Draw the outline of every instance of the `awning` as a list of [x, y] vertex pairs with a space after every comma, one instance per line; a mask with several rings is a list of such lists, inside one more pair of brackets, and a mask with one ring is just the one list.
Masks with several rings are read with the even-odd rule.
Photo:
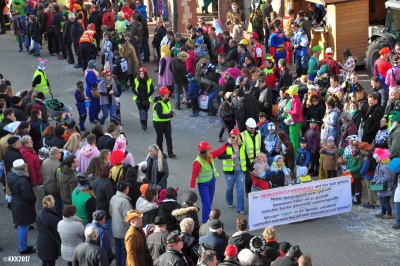
[[312, 2], [318, 4], [326, 5], [330, 4], [334, 4], [344, 2], [348, 2], [352, 0], [307, 0], [308, 2]]

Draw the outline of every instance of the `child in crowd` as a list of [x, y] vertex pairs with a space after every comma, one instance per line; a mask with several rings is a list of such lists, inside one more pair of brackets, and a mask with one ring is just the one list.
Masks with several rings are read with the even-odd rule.
[[359, 142], [358, 148], [359, 146], [360, 151], [364, 156], [362, 160], [362, 167], [360, 171], [360, 174], [364, 180], [364, 183], [366, 186], [367, 191], [368, 195], [368, 203], [363, 205], [364, 208], [374, 209], [376, 207], [375, 204], [375, 194], [374, 192], [370, 190], [370, 184], [374, 177], [376, 168], [376, 161], [372, 156], [370, 152], [373, 148], [374, 147], [370, 144], [366, 142]]
[[332, 136], [328, 136], [326, 144], [320, 149], [320, 154], [324, 154], [323, 163], [323, 169], [327, 171], [327, 178], [330, 178], [337, 177], [337, 170], [338, 166], [337, 165], [337, 161], [340, 156], [337, 148], [335, 144], [335, 138]]
[[164, 44], [160, 48], [161, 57], [159, 61], [158, 80], [158, 84], [160, 85], [167, 86], [172, 93], [173, 90], [173, 77], [172, 73], [170, 69], [170, 65], [172, 60], [171, 54], [171, 50], [169, 48], [168, 44]]
[[87, 115], [86, 100], [84, 89], [84, 86], [82, 81], [78, 81], [76, 84], [77, 87], [75, 92], [74, 94], [76, 101], [76, 105], [79, 115], [79, 123], [80, 129], [81, 131], [85, 131], [85, 123]]
[[[390, 152], [388, 149], [376, 148], [372, 156], [376, 159], [377, 163], [374, 178], [371, 183], [380, 184], [387, 184], [383, 191], [380, 191], [377, 193], [379, 197], [381, 205], [381, 213], [374, 215], [378, 218], [387, 219], [393, 219], [394, 217], [392, 213], [392, 210], [390, 202], [392, 191], [394, 187], [394, 179], [388, 165], [390, 161]], [[396, 215], [400, 215], [400, 214], [396, 213]]]
[[240, 22], [238, 18], [235, 18], [235, 22], [234, 20], [235, 26], [233, 28], [233, 39], [237, 40], [238, 42], [242, 40], [244, 38], [243, 35], [243, 26]]
[[102, 48], [103, 46], [103, 52], [105, 56], [105, 63], [104, 68], [113, 71], [113, 57], [112, 44], [110, 40], [111, 37], [110, 34], [106, 33], [103, 36], [103, 43]]
[[310, 176], [309, 174], [308, 176], [308, 171], [307, 167], [301, 166], [297, 166], [296, 172], [296, 176], [297, 178], [294, 184], [298, 184], [302, 183], [311, 182], [312, 180]]
[[267, 171], [270, 171], [270, 168], [268, 164], [268, 160], [265, 153], [259, 153], [256, 158], [254, 163], [253, 168], [252, 174], [260, 178], [264, 178]]
[[272, 161], [273, 157], [278, 154], [277, 153], [278, 141], [278, 136], [276, 132], [275, 131], [275, 124], [271, 122], [268, 125], [268, 132], [263, 140], [265, 145], [265, 148], [267, 152], [267, 156], [269, 161]]
[[310, 160], [310, 152], [308, 148], [307, 147], [307, 140], [304, 136], [300, 138], [300, 148], [298, 148], [297, 153], [295, 159], [295, 163], [296, 167], [302, 166], [304, 167], [308, 167]]
[[269, 122], [265, 113], [264, 112], [260, 112], [258, 116], [259, 116], [259, 123], [258, 121], [257, 126], [259, 130], [261, 133], [261, 139], [264, 140], [266, 135], [267, 135], [268, 131], [268, 126]]
[[23, 18], [19, 16], [19, 12], [18, 11], [14, 11], [12, 15], [12, 26], [15, 38], [17, 39], [19, 46], [19, 52], [22, 52], [23, 50], [24, 35], [25, 27], [26, 27], [25, 22]]
[[336, 95], [341, 104], [343, 104], [344, 94], [344, 92], [342, 88], [339, 83], [339, 77], [335, 75], [330, 77], [330, 85], [331, 85], [328, 89], [327, 95]]
[[127, 90], [126, 89], [126, 84], [128, 69], [128, 62], [122, 57], [120, 55], [119, 51], [115, 51], [113, 55], [114, 55], [113, 74], [116, 78], [117, 84], [121, 89], [121, 91]]
[[285, 164], [289, 167], [292, 172], [294, 171], [294, 150], [292, 142], [289, 139], [289, 138], [283, 130], [282, 130], [278, 132], [278, 136], [282, 143], [281, 146], [281, 150], [283, 153], [285, 157]]
[[189, 82], [188, 87], [188, 101], [190, 100], [192, 108], [192, 114], [189, 115], [189, 117], [195, 117], [199, 115], [199, 107], [198, 98], [200, 95], [200, 85], [198, 81], [196, 80], [195, 79], [193, 74], [189, 73], [189, 74], [185, 75]]
[[305, 136], [307, 140], [307, 148], [310, 152], [310, 158], [311, 166], [310, 164], [309, 174], [312, 175], [318, 175], [319, 163], [320, 135], [320, 131], [318, 125], [319, 122], [312, 118], [311, 120], [308, 120], [309, 124], [309, 127], [305, 134]]
[[281, 155], [277, 155], [274, 157], [274, 161], [271, 166], [270, 170], [273, 172], [278, 172], [276, 173], [282, 172], [284, 176], [284, 184], [285, 186], [291, 184], [292, 182], [291, 174], [291, 170], [285, 165], [283, 157]]
[[222, 137], [225, 130], [228, 130], [229, 133], [234, 127], [235, 122], [232, 108], [229, 102], [227, 101], [223, 101], [225, 102], [222, 102], [219, 108], [218, 113], [220, 118], [221, 124], [221, 129], [219, 133], [218, 141], [222, 143]]

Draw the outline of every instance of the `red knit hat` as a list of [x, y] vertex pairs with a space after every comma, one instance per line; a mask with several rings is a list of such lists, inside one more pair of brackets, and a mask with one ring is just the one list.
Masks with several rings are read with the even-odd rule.
[[237, 247], [235, 245], [231, 245], [231, 244], [227, 246], [225, 252], [225, 256], [229, 257], [233, 257], [238, 254]]

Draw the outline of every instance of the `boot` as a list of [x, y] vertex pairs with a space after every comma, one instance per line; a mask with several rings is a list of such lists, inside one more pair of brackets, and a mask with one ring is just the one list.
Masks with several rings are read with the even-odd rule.
[[189, 116], [190, 117], [196, 117], [197, 115], [197, 113], [196, 112], [192, 112]]

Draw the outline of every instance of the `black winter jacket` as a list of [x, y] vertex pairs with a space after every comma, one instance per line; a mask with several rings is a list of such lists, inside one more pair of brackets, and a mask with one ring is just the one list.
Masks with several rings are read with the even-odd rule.
[[3, 156], [4, 165], [5, 171], [6, 173], [10, 172], [14, 161], [18, 159], [23, 159], [23, 158], [19, 150], [10, 146], [8, 146]]
[[194, 223], [194, 225], [193, 236], [198, 239], [199, 237], [199, 230], [200, 226], [199, 222], [198, 213], [200, 209], [198, 207], [194, 206], [190, 206], [185, 203], [183, 203], [182, 208], [174, 210], [172, 214], [176, 219], [177, 223], [177, 227], [180, 228], [180, 222], [185, 218], [189, 217], [193, 219]]
[[172, 212], [177, 209], [179, 209], [182, 207], [177, 201], [170, 199], [166, 199], [162, 202], [161, 202], [157, 210], [157, 216], [162, 216], [170, 223], [168, 224], [167, 225], [167, 232], [171, 232], [175, 230], [179, 230], [180, 228], [177, 221], [176, 217], [172, 215]]
[[13, 223], [16, 225], [22, 225], [26, 226], [35, 223], [36, 214], [35, 207], [36, 197], [33, 191], [28, 177], [22, 176], [12, 171], [7, 174], [8, 185], [10, 189], [12, 196], [11, 208], [13, 217]]
[[364, 132], [362, 137], [362, 141], [365, 142], [372, 143], [375, 138], [375, 136], [379, 129], [380, 125], [380, 120], [383, 116], [384, 112], [381, 106], [377, 104], [369, 108], [368, 111], [366, 115], [365, 122], [363, 128]]
[[165, 35], [166, 35], [167, 31], [167, 30], [163, 24], [161, 27], [156, 27], [153, 40], [152, 43], [153, 47], [160, 47], [161, 42]]
[[59, 255], [57, 245], [56, 238], [60, 244], [61, 242], [60, 237], [57, 228], [58, 223], [60, 220], [60, 218], [54, 210], [49, 208], [43, 208], [38, 214], [36, 218], [36, 222], [38, 231], [37, 240], [37, 249], [38, 257], [42, 260], [52, 261], [57, 260]]
[[59, 11], [55, 13], [54, 14], [52, 20], [51, 18], [51, 23], [54, 27], [55, 35], [62, 34], [61, 29], [61, 22], [63, 22], [64, 21], [62, 13]]
[[253, 238], [254, 236], [247, 232], [235, 232], [237, 233], [233, 234], [231, 238], [229, 239], [228, 244], [231, 244], [236, 246], [239, 252], [244, 249], [246, 248], [248, 249], [250, 248], [249, 244], [252, 237]]
[[173, 74], [173, 80], [175, 84], [183, 85], [187, 85], [188, 83], [188, 81], [186, 77], [187, 73], [186, 66], [185, 62], [182, 62], [178, 57], [174, 57], [171, 62], [170, 67], [170, 69]]
[[103, 178], [99, 177], [94, 180], [94, 181], [92, 185], [92, 188], [96, 196], [96, 210], [101, 210], [105, 211], [107, 215], [105, 219], [111, 219], [109, 212], [110, 201], [111, 199], [114, 195], [114, 193], [111, 181], [109, 178]]
[[234, 108], [235, 117], [238, 123], [240, 133], [241, 132], [247, 129], [245, 123], [248, 118], [253, 118], [257, 123], [258, 119], [259, 110], [258, 106], [258, 102], [253, 96], [249, 94], [245, 94], [244, 96], [237, 101], [237, 105]]

